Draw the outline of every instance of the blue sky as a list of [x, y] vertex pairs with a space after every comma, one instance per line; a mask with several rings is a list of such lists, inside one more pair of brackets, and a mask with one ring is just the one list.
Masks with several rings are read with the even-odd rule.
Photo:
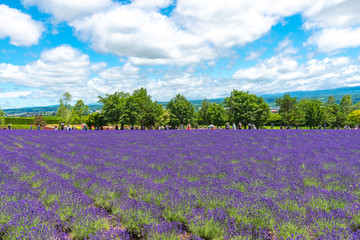
[[332, 89], [360, 85], [360, 2], [356, 0], [273, 0], [227, 0], [223, 1], [213, 0], [126, 0], [122, 1], [108, 0], [0, 0], [0, 107], [4, 109], [29, 106], [43, 106], [57, 104], [63, 92], [70, 92], [75, 100], [82, 99], [87, 103], [97, 102], [97, 97], [117, 91], [130, 92], [144, 86], [156, 101], [167, 101], [179, 93], [191, 99], [228, 97], [233, 88], [257, 94], [279, 93], [292, 91]]

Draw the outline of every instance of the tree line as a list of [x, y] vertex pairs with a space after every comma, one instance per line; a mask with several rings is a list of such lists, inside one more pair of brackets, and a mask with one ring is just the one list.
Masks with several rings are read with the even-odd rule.
[[95, 113], [89, 115], [86, 122], [88, 126], [94, 126], [99, 127], [106, 124], [115, 125], [119, 125], [119, 129], [123, 129], [126, 126], [140, 126], [148, 128], [163, 126], [168, 126], [171, 128], [179, 128], [180, 126], [189, 124], [193, 127], [212, 124], [218, 126], [223, 126], [228, 122], [251, 122], [261, 126], [265, 124], [269, 116], [269, 107], [262, 98], [250, 93], [234, 90], [229, 97], [225, 98], [224, 102], [220, 104], [212, 103], [206, 99], [203, 100], [200, 108], [197, 112], [194, 106], [184, 95], [179, 94], [174, 97], [164, 106], [153, 100], [145, 88], [140, 88], [131, 93], [116, 92], [113, 94], [107, 94], [103, 97], [99, 97], [99, 102], [103, 104], [101, 112]]
[[177, 128], [181, 126], [190, 124], [194, 127], [201, 125], [208, 125], [223, 126], [228, 122], [250, 122], [261, 126], [265, 124], [269, 116], [269, 107], [262, 98], [250, 93], [234, 90], [229, 97], [225, 98], [224, 102], [220, 104], [212, 103], [207, 99], [202, 100], [200, 109], [196, 111], [195, 106], [183, 95], [179, 94], [172, 98], [165, 106], [153, 100], [145, 88], [140, 88], [131, 93], [117, 92], [98, 97], [98, 102], [103, 104], [101, 110], [92, 114], [88, 114], [88, 107], [84, 104], [82, 100], [78, 100], [73, 107], [70, 103], [72, 98], [70, 93], [64, 93], [59, 100], [60, 106], [56, 114], [60, 116], [64, 124], [85, 123], [89, 126], [99, 127], [109, 125], [118, 125], [119, 129], [123, 129], [127, 126], [142, 126], [148, 128], [168, 125], [171, 128]]
[[276, 104], [279, 108], [278, 114], [270, 114], [269, 122], [274, 122], [282, 125], [291, 126], [301, 126], [305, 125], [311, 128], [320, 126], [323, 126], [331, 128], [342, 127], [346, 125], [351, 126], [358, 125], [360, 122], [360, 102], [354, 104], [349, 93], [343, 96], [339, 105], [335, 101], [335, 96], [329, 96], [326, 102], [314, 99], [301, 99], [300, 101], [295, 97], [293, 97], [289, 94], [285, 94], [281, 97], [276, 99]]
[[145, 88], [140, 88], [131, 93], [117, 92], [98, 97], [98, 102], [102, 104], [101, 111], [90, 114], [85, 117], [88, 112], [88, 107], [84, 104], [82, 100], [78, 100], [74, 106], [70, 106], [71, 95], [65, 92], [59, 101], [60, 105], [58, 113], [66, 124], [70, 124], [75, 121], [85, 123], [89, 126], [99, 127], [109, 125], [118, 125], [119, 129], [124, 129], [125, 126], [142, 126], [148, 128], [168, 125], [172, 128], [177, 128], [182, 125], [205, 126], [212, 124], [216, 126], [224, 126], [228, 123], [237, 125], [240, 121], [244, 126], [250, 123], [260, 127], [265, 125], [292, 126], [308, 126], [312, 128], [320, 125], [332, 128], [339, 126], [360, 124], [360, 103], [354, 104], [351, 99], [351, 95], [344, 95], [339, 105], [335, 101], [335, 97], [330, 96], [325, 103], [315, 99], [301, 99], [300, 101], [296, 98], [287, 93], [275, 100], [278, 107], [278, 113], [272, 113], [268, 105], [263, 98], [248, 92], [233, 90], [230, 95], [221, 103], [211, 103], [208, 99], [204, 99], [201, 104], [200, 108], [196, 110], [193, 104], [183, 95], [179, 94], [172, 98], [165, 106], [153, 100]]
[[[103, 104], [100, 111], [89, 114], [89, 107], [81, 100], [77, 100], [75, 104], [71, 105], [72, 97], [70, 93], [65, 92], [59, 100], [60, 105], [57, 110], [57, 114], [65, 125], [78, 124], [85, 124], [96, 127], [111, 125], [118, 125], [118, 129], [123, 129], [127, 126], [137, 126], [149, 128], [167, 125], [171, 128], [177, 128], [183, 125], [206, 126], [212, 124], [216, 126], [224, 126], [228, 123], [242, 123], [242, 125], [253, 124], [259, 127], [266, 125], [289, 126], [308, 126], [312, 128], [321, 125], [330, 128], [347, 125], [356, 125], [360, 123], [360, 103], [354, 104], [350, 95], [344, 95], [339, 104], [335, 103], [335, 97], [331, 96], [324, 102], [314, 99], [303, 99], [299, 100], [287, 93], [276, 99], [278, 113], [273, 113], [263, 98], [248, 92], [233, 90], [229, 96], [221, 103], [212, 103], [207, 99], [203, 100], [200, 107], [196, 110], [193, 104], [183, 95], [179, 94], [174, 97], [165, 105], [160, 104], [152, 99], [145, 88], [135, 89], [132, 93], [117, 92], [98, 97], [98, 102]], [[40, 126], [45, 124], [40, 117], [35, 119]], [[4, 113], [0, 108], [0, 124], [2, 124]]]

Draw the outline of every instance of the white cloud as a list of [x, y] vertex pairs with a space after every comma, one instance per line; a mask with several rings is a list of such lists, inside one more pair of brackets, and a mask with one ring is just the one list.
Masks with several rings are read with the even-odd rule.
[[68, 22], [76, 31], [77, 36], [84, 41], [88, 41], [96, 51], [104, 53], [113, 53], [121, 57], [128, 57], [129, 61], [137, 65], [164, 65], [168, 64], [181, 66], [199, 63], [203, 61], [213, 61], [227, 48], [231, 48], [235, 46], [244, 45], [260, 38], [269, 32], [272, 26], [282, 21], [282, 18], [306, 10], [312, 4], [313, 0], [298, 0], [294, 1], [278, 0], [274, 1], [257, 0], [255, 5], [253, 0], [238, 1], [234, 0], [227, 0], [226, 2], [202, 0], [176, 0], [176, 6], [170, 18], [159, 13], [159, 9], [174, 3], [170, 0], [159, 0], [153, 1], [135, 0], [130, 4], [122, 5], [118, 3], [114, 3], [106, 10], [98, 12], [85, 18], [79, 18]]
[[310, 37], [306, 45], [317, 45], [320, 52], [331, 52], [340, 49], [345, 48], [356, 47], [360, 46], [360, 27], [356, 28], [338, 29], [333, 28], [325, 29], [317, 33]]
[[116, 81], [120, 79], [138, 79], [139, 77], [138, 72], [139, 74], [139, 68], [132, 65], [133, 64], [127, 63], [123, 65], [125, 66], [119, 67], [115, 67], [107, 69], [99, 74], [100, 77], [107, 80], [112, 81]]
[[[4, 63], [0, 64], [0, 82], [11, 82], [19, 86], [34, 87], [33, 92], [19, 93], [16, 96], [28, 99], [46, 99], [52, 102], [56, 102], [63, 92], [70, 92], [74, 99], [83, 99], [87, 102], [96, 102], [99, 95], [101, 96], [118, 91], [130, 92], [141, 87], [146, 87], [154, 99], [165, 101], [180, 93], [193, 98], [212, 97], [217, 97], [224, 92], [222, 89], [222, 82], [213, 80], [208, 76], [194, 76], [191, 74], [183, 72], [180, 68], [170, 70], [162, 77], [158, 79], [150, 77], [145, 77], [140, 68], [128, 62], [123, 64], [122, 66], [107, 68], [104, 63], [91, 63], [88, 56], [69, 46], [63, 45], [43, 52], [38, 60], [22, 66], [8, 64]], [[221, 91], [214, 91], [215, 88]], [[5, 96], [10, 96], [9, 93]]]
[[[25, 6], [38, 6], [40, 10], [53, 15], [56, 21], [67, 21], [75, 30], [78, 37], [87, 42], [97, 51], [103, 53], [113, 53], [121, 58], [125, 57], [135, 65], [188, 65], [208, 61], [216, 60], [224, 49], [236, 46], [243, 46], [264, 36], [270, 31], [271, 27], [283, 21], [283, 18], [296, 14], [302, 14], [304, 21], [304, 28], [308, 30], [314, 30], [314, 34], [309, 40], [307, 45], [317, 45], [320, 51], [326, 52], [349, 47], [355, 47], [360, 45], [358, 40], [360, 19], [360, 5], [357, 0], [291, 0], [254, 0], [227, 0], [223, 1], [209, 0], [156, 0], [152, 1], [144, 0], [134, 0], [128, 4], [122, 4], [115, 1], [105, 0], [21, 0]], [[176, 7], [170, 17], [162, 15], [159, 10], [176, 3]], [[339, 37], [333, 40], [327, 38], [337, 33], [345, 33], [346, 40], [336, 41]], [[253, 52], [247, 59], [255, 59], [260, 53]]]
[[90, 61], [87, 55], [82, 54], [78, 51], [69, 46], [64, 45], [47, 51], [45, 51], [41, 54], [40, 59], [36, 61], [23, 66], [19, 66], [5, 63], [0, 64], [0, 81], [5, 82], [9, 81], [21, 85], [31, 87], [45, 87], [51, 89], [61, 88], [67, 85], [81, 86], [88, 78], [90, 74]]
[[51, 14], [55, 17], [56, 21], [69, 21], [79, 17], [83, 17], [90, 14], [103, 10], [111, 5], [112, 1], [110, 0], [22, 0], [23, 4], [28, 7], [31, 6], [38, 6], [41, 11]]
[[[74, 29], [78, 38], [90, 43], [94, 50], [103, 53], [113, 53], [121, 58], [125, 58], [135, 65], [178, 65], [183, 66], [216, 60], [224, 50], [236, 46], [243, 46], [256, 40], [267, 34], [273, 26], [283, 21], [283, 18], [297, 13], [302, 14], [305, 21], [304, 28], [314, 30], [314, 34], [308, 41], [307, 45], [317, 45], [320, 51], [332, 51], [342, 48], [359, 46], [360, 8], [357, 0], [319, 0], [315, 2], [311, 0], [276, 0], [272, 1], [264, 0], [228, 0], [224, 1], [208, 0], [177, 0], [175, 8], [170, 17], [162, 15], [159, 10], [176, 3], [172, 0], [133, 0], [129, 5], [109, 0], [22, 0], [25, 6], [38, 6], [40, 10], [52, 14], [57, 21], [67, 21]], [[251, 60], [260, 57], [261, 51], [251, 52], [247, 59]], [[343, 39], [335, 38], [331, 38], [338, 33], [344, 33]]]
[[[174, 97], [179, 93], [184, 95], [189, 99], [201, 99], [206, 97], [211, 98], [218, 97], [218, 93], [219, 94], [224, 97], [222, 89], [216, 86], [222, 86], [209, 76], [194, 76], [188, 73], [168, 73], [163, 78], [158, 80], [152, 79], [147, 80], [144, 85], [147, 89], [154, 99], [161, 101], [167, 101]], [[216, 91], [213, 90], [216, 89]]]
[[0, 98], [15, 98], [27, 96], [31, 94], [33, 92], [31, 91], [19, 91], [15, 92], [0, 92]]
[[98, 62], [100, 63], [95, 63], [91, 64], [91, 70], [96, 73], [103, 71], [107, 66], [107, 63], [103, 62]]
[[260, 50], [252, 52], [251, 51], [245, 59], [246, 60], [254, 60], [259, 58], [266, 50], [265, 48], [261, 48]]
[[155, 11], [148, 12], [130, 5], [126, 5], [114, 4], [112, 8], [104, 12], [96, 14], [90, 17], [73, 21], [71, 24], [76, 30], [77, 35], [82, 39], [91, 42], [93, 48], [97, 51], [105, 53], [109, 52], [114, 53], [120, 57], [125, 56], [129, 57], [130, 62], [140, 65], [162, 65], [166, 64], [185, 65], [195, 63], [214, 58], [214, 51], [206, 45], [205, 42], [188, 32], [182, 30], [167, 17]]
[[159, 9], [164, 8], [172, 4], [173, 2], [173, 0], [150, 0], [152, 1], [146, 0], [134, 0], [132, 4], [133, 6], [137, 8], [150, 9]]
[[27, 15], [16, 9], [11, 8], [4, 4], [0, 4], [0, 39], [8, 37], [10, 38], [10, 44], [18, 46], [30, 46], [38, 43], [39, 40], [44, 29], [43, 24], [32, 19], [31, 16]]
[[305, 19], [304, 28], [310, 30], [314, 30], [314, 34], [309, 39], [305, 45], [316, 45], [321, 52], [332, 52], [340, 49], [360, 46], [360, 5], [358, 0], [333, 0], [331, 1], [324, 2], [320, 5], [315, 3], [316, 8], [311, 8], [303, 13]]
[[[34, 91], [20, 95], [26, 98], [40, 98], [55, 99], [60, 97], [63, 92], [70, 92], [74, 99], [84, 99], [93, 102], [98, 100], [96, 96], [116, 91], [129, 91], [137, 88], [138, 74], [139, 69], [127, 62], [123, 67], [106, 68], [106, 63], [91, 63], [88, 56], [73, 48], [67, 45], [63, 45], [56, 48], [44, 51], [38, 60], [22, 66], [3, 63], [0, 63], [0, 82], [11, 82], [17, 85], [36, 88]], [[92, 77], [92, 74], [98, 74], [100, 77]]]
[[341, 57], [325, 58], [321, 60], [312, 59], [303, 64], [298, 63], [295, 56], [279, 53], [279, 54], [263, 61], [252, 68], [244, 69], [239, 69], [233, 76], [234, 81], [233, 86], [246, 90], [259, 93], [272, 93], [302, 90], [334, 89], [334, 88], [355, 86], [360, 84], [360, 65], [351, 65], [352, 62], [357, 62], [356, 60], [346, 57]]
[[191, 0], [179, 0], [173, 17], [187, 29], [199, 37], [209, 41], [217, 47], [227, 48], [239, 45], [244, 45], [258, 39], [268, 33], [272, 26], [280, 22], [282, 18], [303, 11], [313, 2], [309, 0], [297, 0], [293, 1], [281, 0], [270, 1], [266, 0], [245, 0], [241, 1], [235, 0], [217, 1], [199, 0], [195, 1]]
[[306, 20], [303, 26], [307, 29], [320, 28], [346, 28], [354, 26], [360, 24], [360, 5], [358, 0], [332, 0], [330, 1], [317, 1], [308, 9], [303, 14]]
[[53, 99], [53, 102], [57, 102], [57, 101], [59, 98], [59, 94], [56, 93], [56, 92], [48, 90], [33, 90], [35, 91], [31, 91], [28, 95], [22, 96], [22, 98], [27, 99], [45, 99], [43, 98], [49, 99]]

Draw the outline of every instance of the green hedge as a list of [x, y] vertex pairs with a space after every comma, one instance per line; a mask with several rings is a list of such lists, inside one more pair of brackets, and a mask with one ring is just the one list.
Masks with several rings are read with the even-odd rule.
[[57, 124], [61, 121], [61, 117], [55, 116], [43, 116], [43, 117], [47, 124]]
[[[33, 125], [34, 123], [34, 117], [27, 118], [21, 117], [4, 117], [5, 121], [5, 124], [23, 125]], [[47, 124], [58, 124], [61, 119], [61, 118], [54, 116], [44, 116], [44, 120], [45, 120]]]

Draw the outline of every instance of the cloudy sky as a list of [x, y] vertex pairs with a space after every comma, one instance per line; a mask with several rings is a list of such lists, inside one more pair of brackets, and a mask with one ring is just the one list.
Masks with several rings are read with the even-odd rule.
[[354, 0], [157, 0], [0, 0], [0, 107], [7, 108], [30, 106], [56, 105], [63, 92], [70, 92], [74, 99], [84, 99], [86, 103], [95, 103], [98, 97], [118, 91], [130, 92], [141, 87], [146, 87], [154, 100], [166, 101], [180, 93], [191, 99], [227, 97], [233, 89], [242, 90], [257, 94], [276, 93], [289, 91], [330, 89], [360, 85], [360, 0]]

